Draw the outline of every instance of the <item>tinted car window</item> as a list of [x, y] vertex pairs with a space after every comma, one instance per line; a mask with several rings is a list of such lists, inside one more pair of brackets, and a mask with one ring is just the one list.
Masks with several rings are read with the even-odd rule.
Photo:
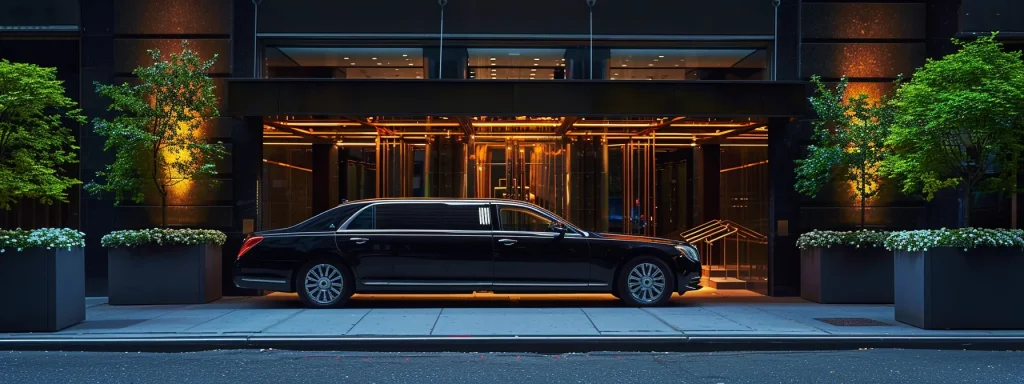
[[371, 206], [357, 215], [348, 225], [346, 229], [353, 230], [359, 230], [374, 229], [375, 219], [375, 211], [376, 206]]
[[525, 209], [512, 207], [501, 207], [499, 216], [502, 230], [510, 231], [545, 232], [551, 228], [552, 221], [531, 211]]
[[376, 229], [423, 230], [490, 230], [489, 217], [485, 220], [481, 215], [481, 209], [489, 209], [487, 204], [457, 204], [431, 203], [394, 203], [377, 205]]
[[364, 204], [345, 204], [324, 212], [292, 227], [297, 231], [306, 232], [329, 231], [334, 231]]

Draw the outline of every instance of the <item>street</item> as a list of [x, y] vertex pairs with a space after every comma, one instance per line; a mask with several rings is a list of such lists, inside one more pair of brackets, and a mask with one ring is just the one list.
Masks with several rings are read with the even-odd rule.
[[267, 351], [249, 350], [162, 354], [158, 353], [0, 352], [0, 383], [268, 383], [293, 382], [316, 383], [626, 383], [900, 383], [911, 382], [946, 383], [1024, 383], [1024, 351], [859, 350], [855, 351], [805, 352], [649, 353], [606, 352], [583, 354], [543, 355], [534, 354], [377, 353]]

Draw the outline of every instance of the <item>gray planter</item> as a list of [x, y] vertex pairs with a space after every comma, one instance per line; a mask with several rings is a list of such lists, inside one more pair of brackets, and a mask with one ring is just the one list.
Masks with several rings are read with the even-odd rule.
[[911, 252], [899, 251], [895, 253], [895, 320], [924, 329], [1024, 329], [1024, 309], [1019, 296], [1024, 290], [1024, 280], [1020, 277], [1024, 268], [1024, 251], [1016, 248], [983, 248], [968, 250], [949, 248], [937, 248], [922, 252]]
[[15, 252], [9, 249], [0, 256], [0, 292], [5, 292], [4, 309], [0, 311], [0, 332], [55, 332], [84, 321], [85, 317], [85, 287], [84, 252], [82, 248], [62, 249], [45, 249], [33, 248], [20, 252]]
[[208, 244], [185, 246], [147, 246], [132, 248], [112, 248], [108, 250], [108, 299], [110, 305], [198, 304], [211, 302], [222, 297], [222, 273], [221, 246]]
[[828, 248], [815, 248], [801, 250], [801, 297], [816, 302], [830, 304], [892, 304], [894, 300], [893, 263], [893, 252], [882, 248], [858, 248], [846, 246], [835, 246]]

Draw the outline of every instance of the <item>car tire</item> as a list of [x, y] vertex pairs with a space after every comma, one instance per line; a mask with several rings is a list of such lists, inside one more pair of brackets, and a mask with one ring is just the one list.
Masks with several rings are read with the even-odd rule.
[[298, 272], [295, 279], [295, 289], [304, 305], [310, 308], [339, 308], [345, 305], [354, 292], [354, 280], [351, 272], [345, 265], [334, 262], [320, 260], [306, 263]]
[[628, 261], [620, 271], [616, 283], [616, 288], [619, 293], [619, 297], [626, 305], [634, 307], [650, 307], [666, 305], [670, 300], [675, 290], [675, 275], [665, 262], [655, 257], [647, 256], [641, 256]]

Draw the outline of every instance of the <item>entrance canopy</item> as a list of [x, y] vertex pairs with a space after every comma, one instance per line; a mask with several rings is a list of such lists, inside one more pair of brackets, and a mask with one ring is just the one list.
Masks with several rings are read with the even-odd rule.
[[414, 80], [302, 79], [229, 79], [228, 84], [228, 105], [224, 114], [232, 116], [538, 116], [571, 116], [583, 118], [643, 117], [736, 118], [798, 117], [804, 114], [807, 94], [807, 82], [733, 81], [622, 81], [600, 80], [586, 81]]

